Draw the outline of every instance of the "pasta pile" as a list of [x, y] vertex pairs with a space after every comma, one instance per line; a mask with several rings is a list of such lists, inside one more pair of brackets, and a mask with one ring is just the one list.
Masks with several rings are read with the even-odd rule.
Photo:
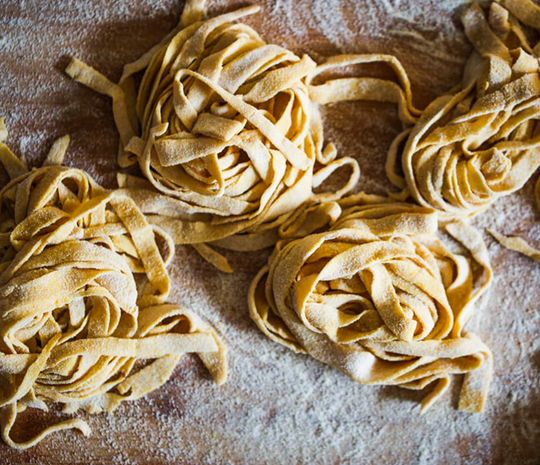
[[[393, 144], [386, 168], [391, 181], [404, 188], [411, 178], [406, 163], [409, 152], [422, 173], [416, 177], [429, 181], [442, 172], [448, 182], [434, 181], [441, 188], [464, 174], [452, 164], [467, 150], [479, 147], [496, 133], [462, 143], [456, 136], [469, 137], [470, 133], [449, 128], [449, 150], [441, 141], [446, 127], [438, 120], [430, 123], [433, 113], [452, 126], [456, 117], [490, 118], [475, 107], [476, 88], [489, 104], [496, 90], [483, 85], [493, 79], [488, 70], [477, 78], [482, 59], [475, 55], [470, 64], [464, 91], [457, 97], [442, 97], [423, 112], [414, 107], [409, 79], [398, 59], [387, 55], [338, 55], [317, 66], [308, 56], [299, 57], [284, 48], [266, 44], [251, 27], [231, 22], [259, 10], [253, 6], [205, 20], [204, 1], [189, 1], [177, 29], [137, 61], [126, 66], [118, 85], [74, 57], [65, 72], [76, 80], [113, 99], [113, 112], [122, 142], [118, 162], [122, 168], [138, 163], [145, 180], [119, 173], [119, 184], [155, 225], [170, 233], [175, 243], [193, 244], [202, 256], [224, 271], [233, 271], [211, 245], [239, 251], [256, 250], [278, 243], [267, 268], [261, 271], [253, 283], [249, 299], [252, 316], [264, 334], [296, 351], [306, 352], [348, 374], [353, 380], [367, 384], [395, 384], [418, 390], [438, 379], [437, 388], [422, 402], [424, 411], [447, 389], [450, 373], [467, 373], [459, 405], [462, 410], [482, 411], [491, 372], [491, 351], [475, 336], [462, 331], [476, 301], [492, 279], [486, 250], [479, 234], [462, 223], [448, 225], [448, 231], [467, 246], [471, 258], [484, 272], [482, 279], [474, 275], [469, 257], [452, 253], [435, 235], [439, 215], [430, 209], [359, 195], [342, 199], [355, 185], [359, 175], [357, 162], [349, 158], [337, 159], [332, 143], [324, 147], [322, 125], [317, 105], [350, 100], [393, 101], [407, 130]], [[325, 78], [333, 69], [374, 62], [389, 65], [398, 79], [394, 81], [369, 77]], [[334, 193], [312, 193], [336, 169], [345, 164], [353, 169], [348, 181]], [[502, 146], [476, 158], [492, 178], [500, 181], [506, 174], [490, 166], [497, 164]], [[418, 202], [447, 216], [447, 208], [422, 198], [411, 186], [409, 190]], [[394, 169], [399, 156], [403, 163], [405, 179]], [[508, 110], [500, 111], [504, 118], [495, 132], [511, 120]], [[137, 87], [134, 74], [145, 71]], [[482, 192], [480, 209], [489, 205]], [[408, 140], [402, 155], [398, 153], [406, 136]], [[466, 27], [473, 37], [477, 24]], [[517, 56], [515, 73], [519, 73], [521, 62]], [[476, 47], [487, 46], [478, 38]], [[441, 160], [453, 160], [443, 166]]]
[[[17, 415], [28, 407], [47, 410], [47, 401], [64, 403], [65, 413], [113, 411], [125, 400], [136, 399], [166, 383], [184, 352], [197, 353], [219, 385], [227, 379], [226, 350], [214, 330], [196, 315], [166, 302], [172, 285], [166, 268], [178, 244], [189, 244], [221, 271], [233, 271], [213, 246], [246, 252], [276, 246], [267, 264], [254, 279], [248, 297], [251, 317], [266, 336], [294, 351], [307, 354], [340, 370], [358, 383], [422, 389], [434, 382], [434, 389], [421, 401], [423, 413], [448, 389], [451, 374], [466, 374], [459, 401], [459, 410], [482, 412], [491, 378], [492, 354], [486, 344], [463, 328], [493, 277], [482, 235], [460, 220], [486, 210], [497, 198], [520, 189], [540, 165], [540, 44], [532, 47], [520, 23], [540, 29], [540, 8], [528, 0], [497, 0], [486, 13], [475, 3], [462, 16], [465, 32], [475, 49], [467, 64], [461, 84], [420, 111], [414, 107], [409, 78], [397, 58], [387, 55], [339, 55], [319, 65], [282, 47], [268, 44], [248, 25], [233, 22], [260, 10], [253, 5], [207, 19], [203, 0], [188, 0], [177, 28], [134, 63], [127, 64], [117, 84], [74, 57], [66, 70], [72, 78], [112, 98], [114, 118], [121, 138], [118, 162], [122, 169], [138, 165], [144, 178], [118, 173], [119, 191], [104, 190], [83, 171], [60, 166], [70, 138], [56, 140], [42, 168], [29, 171], [4, 143], [8, 134], [0, 118], [0, 160], [12, 180], [0, 191], [0, 418], [2, 439], [13, 448], [28, 448], [56, 430], [75, 428], [89, 435], [89, 426], [79, 418], [66, 420], [21, 443], [10, 437]], [[360, 176], [358, 161], [349, 157], [338, 158], [334, 144], [325, 144], [319, 106], [346, 100], [369, 100], [395, 103], [405, 128], [390, 147], [386, 167], [389, 180], [404, 191], [392, 199], [361, 194], [350, 195]], [[324, 78], [336, 69], [364, 63], [386, 64], [395, 72], [395, 80], [366, 77]], [[502, 244], [540, 260], [540, 252], [517, 238], [508, 238], [490, 231]], [[326, 180], [343, 166], [349, 169], [340, 186], [331, 191], [321, 188]], [[456, 244], [436, 234], [442, 223]], [[409, 194], [419, 205], [400, 202]]]
[[[500, 196], [507, 195], [521, 188], [539, 166], [540, 132], [540, 81], [538, 59], [539, 47], [531, 47], [519, 21], [540, 29], [540, 8], [528, 0], [503, 0], [491, 4], [488, 18], [476, 3], [467, 9], [462, 18], [466, 34], [475, 48], [465, 70], [462, 83], [454, 92], [434, 100], [423, 112], [418, 122], [396, 139], [389, 154], [387, 172], [392, 182], [401, 188], [407, 187], [410, 194], [421, 205], [438, 210], [443, 218], [472, 216], [485, 210]], [[397, 166], [401, 165], [405, 177], [397, 173]]]
[[[338, 369], [355, 381], [364, 384], [398, 385], [410, 389], [420, 389], [437, 380], [436, 388], [421, 402], [423, 412], [448, 388], [450, 373], [467, 373], [459, 401], [459, 409], [478, 412], [482, 410], [491, 376], [491, 352], [474, 334], [463, 332], [464, 325], [472, 313], [474, 303], [489, 285], [491, 273], [487, 251], [479, 232], [463, 223], [452, 223], [447, 226], [447, 231], [469, 249], [468, 256], [451, 252], [435, 234], [437, 230], [437, 213], [433, 210], [405, 203], [375, 203], [364, 195], [362, 202], [353, 198], [353, 206], [345, 209], [334, 224], [306, 237], [286, 239], [279, 243], [265, 268], [261, 270], [253, 282], [249, 296], [250, 313], [259, 328], [270, 338], [297, 352], [307, 353], [317, 359]], [[474, 274], [471, 258], [481, 271]]]
[[[179, 27], [161, 43], [134, 63], [125, 66], [118, 85], [75, 58], [65, 71], [76, 80], [113, 98], [114, 117], [121, 137], [122, 148], [118, 160], [121, 168], [138, 163], [147, 182], [128, 176], [120, 176], [119, 181], [149, 216], [149, 221], [166, 229], [177, 243], [193, 244], [202, 255], [225, 271], [230, 271], [227, 264], [206, 244], [210, 243], [234, 250], [258, 250], [273, 244], [277, 238], [276, 229], [296, 207], [307, 201], [313, 203], [340, 198], [354, 187], [360, 175], [357, 161], [348, 157], [336, 159], [336, 151], [332, 143], [324, 146], [322, 124], [318, 109], [310, 98], [308, 81], [316, 68], [315, 62], [306, 55], [299, 57], [287, 49], [265, 43], [253, 29], [244, 24], [231, 22], [258, 11], [259, 7], [251, 6], [209, 19], [204, 19], [204, 1], [187, 2]], [[337, 191], [314, 195], [312, 191], [337, 169], [344, 166], [350, 167], [350, 176]], [[133, 74], [141, 70], [145, 72], [135, 97]], [[133, 188], [153, 189], [153, 195], [144, 194], [145, 200]]]
[[46, 401], [64, 403], [66, 413], [82, 409], [90, 412], [113, 411], [122, 402], [140, 397], [165, 383], [183, 354], [189, 352], [197, 353], [220, 385], [226, 378], [225, 349], [212, 328], [193, 313], [165, 303], [170, 289], [170, 281], [166, 266], [174, 252], [174, 243], [166, 233], [150, 225], [131, 199], [118, 192], [102, 189], [84, 171], [60, 166], [69, 138], [63, 138], [55, 143], [43, 167], [28, 171], [3, 142], [8, 134], [0, 118], [0, 158], [12, 179], [0, 192], [0, 417], [2, 438], [10, 446], [21, 449], [31, 447], [53, 431], [76, 428], [88, 435], [91, 428], [81, 419], [71, 419], [45, 429], [35, 437], [25, 442], [16, 442], [9, 436], [18, 414], [29, 407], [47, 410]]

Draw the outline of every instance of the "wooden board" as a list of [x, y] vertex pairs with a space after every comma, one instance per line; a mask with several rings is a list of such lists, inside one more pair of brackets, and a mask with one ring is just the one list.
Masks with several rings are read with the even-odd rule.
[[[456, 378], [451, 393], [424, 416], [418, 415], [420, 394], [397, 388], [358, 386], [341, 374], [305, 356], [296, 355], [264, 338], [249, 318], [245, 297], [252, 277], [264, 263], [269, 253], [227, 254], [236, 273], [227, 276], [216, 271], [188, 247], [180, 247], [170, 271], [175, 284], [170, 300], [191, 308], [210, 320], [221, 332], [230, 350], [230, 378], [227, 384], [217, 389], [200, 363], [194, 357], [184, 357], [167, 386], [142, 400], [120, 407], [113, 416], [77, 414], [93, 427], [89, 439], [74, 431], [54, 434], [29, 451], [15, 451], [0, 443], [1, 464], [175, 463], [180, 464], [333, 464], [409, 463], [540, 464], [540, 290], [540, 265], [502, 248], [486, 237], [496, 277], [492, 288], [468, 326], [485, 340], [495, 353], [495, 373], [488, 406], [484, 415], [462, 413], [455, 410], [460, 381]], [[0, 0], [0, 111], [10, 131], [9, 145], [33, 166], [39, 166], [55, 138], [69, 133], [72, 140], [65, 164], [86, 169], [104, 185], [114, 188], [118, 137], [113, 123], [110, 100], [72, 81], [61, 72], [74, 54], [116, 81], [124, 63], [134, 60], [172, 29], [180, 17], [182, 1], [164, 0], [71, 0]], [[411, 78], [416, 103], [421, 106], [458, 83], [469, 48], [458, 22], [467, 0], [261, 0], [262, 12], [245, 20], [267, 40], [319, 59], [337, 53], [393, 53], [401, 59]], [[362, 171], [361, 188], [381, 194], [388, 185], [383, 168], [386, 150], [401, 126], [391, 105], [344, 103], [325, 108], [326, 135], [343, 154], [358, 158]], [[474, 222], [481, 228], [489, 226], [508, 234], [520, 234], [540, 245], [539, 211], [532, 198], [533, 179], [520, 193], [502, 200]], [[62, 415], [53, 408], [49, 413], [29, 411], [21, 414], [16, 434], [22, 440]], [[239, 1], [209, 0], [210, 14], [227, 11], [246, 3]]]

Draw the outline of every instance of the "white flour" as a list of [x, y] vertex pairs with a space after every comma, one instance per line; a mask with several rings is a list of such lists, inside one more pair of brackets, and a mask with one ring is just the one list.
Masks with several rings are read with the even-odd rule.
[[[540, 325], [539, 296], [540, 264], [506, 250], [487, 238], [496, 277], [492, 289], [467, 327], [478, 333], [495, 352], [495, 373], [485, 414], [467, 414], [455, 410], [461, 380], [456, 376], [450, 392], [423, 417], [418, 414], [422, 394], [398, 388], [361, 386], [309, 357], [295, 354], [265, 338], [249, 318], [245, 297], [252, 277], [265, 262], [267, 253], [228, 255], [236, 274], [221, 274], [202, 261], [192, 249], [180, 246], [170, 272], [175, 285], [170, 301], [187, 306], [210, 320], [224, 337], [230, 352], [230, 379], [222, 388], [215, 387], [200, 362], [187, 355], [165, 387], [144, 399], [120, 407], [114, 416], [81, 414], [94, 430], [90, 439], [75, 432], [54, 434], [28, 452], [15, 452], [0, 444], [1, 463], [200, 464], [387, 464], [505, 463], [534, 464], [538, 454], [540, 393]], [[40, 164], [54, 139], [68, 132], [72, 138], [66, 164], [86, 169], [103, 184], [113, 187], [117, 139], [109, 100], [69, 80], [62, 72], [72, 53], [116, 80], [123, 64], [138, 57], [172, 28], [181, 13], [181, 4], [171, 0], [72, 1], [0, 1], [0, 110], [10, 130], [10, 146], [35, 166]], [[246, 20], [267, 40], [313, 56], [320, 61], [334, 53], [396, 53], [409, 73], [419, 106], [459, 82], [462, 67], [470, 49], [459, 27], [459, 14], [468, 0], [400, 0], [264, 0], [262, 12]], [[400, 126], [392, 106], [361, 103], [342, 103], [325, 109], [326, 135], [337, 145], [341, 154], [358, 157], [362, 170], [361, 187], [381, 193], [388, 186], [383, 167], [386, 150]], [[480, 228], [491, 227], [508, 234], [519, 233], [540, 245], [539, 211], [533, 201], [531, 181], [522, 192], [502, 200], [473, 222]], [[210, 1], [210, 13], [232, 10], [245, 2], [220, 0]], [[34, 420], [44, 415], [26, 411], [19, 417], [23, 428], [31, 428]]]

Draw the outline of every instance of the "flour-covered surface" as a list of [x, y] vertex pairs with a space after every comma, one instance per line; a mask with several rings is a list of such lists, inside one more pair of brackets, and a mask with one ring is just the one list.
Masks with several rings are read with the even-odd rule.
[[[468, 325], [494, 350], [495, 370], [487, 408], [484, 414], [460, 413], [456, 409], [460, 378], [456, 376], [450, 393], [423, 416], [419, 416], [420, 393], [399, 388], [359, 386], [336, 371], [308, 357], [295, 354], [265, 338], [250, 320], [245, 297], [251, 280], [269, 253], [227, 254], [236, 272], [232, 275], [220, 274], [187, 247], [179, 247], [171, 271], [174, 287], [170, 301], [184, 305], [209, 319], [222, 334], [230, 353], [230, 379], [223, 387], [216, 387], [200, 362], [186, 355], [165, 387], [138, 401], [122, 405], [113, 416], [78, 414], [93, 427], [89, 439], [74, 431], [53, 434], [29, 451], [17, 452], [0, 443], [1, 464], [127, 464], [144, 463], [167, 464], [413, 464], [540, 464], [540, 264], [504, 249], [486, 236], [495, 273], [493, 286]], [[184, 2], [172, 0], [77, 0], [66, 2], [51, 0], [0, 0], [0, 112], [10, 130], [9, 145], [33, 166], [40, 164], [54, 139], [67, 133], [73, 137], [65, 164], [85, 169], [109, 188], [115, 185], [117, 137], [109, 99], [71, 81], [61, 72], [73, 54], [117, 80], [123, 64], [133, 60], [161, 39], [177, 22]], [[420, 106], [457, 83], [470, 49], [459, 26], [459, 14], [469, 2], [462, 0], [261, 0], [262, 12], [245, 20], [267, 40], [320, 59], [336, 53], [391, 53], [398, 56], [411, 76], [416, 103]], [[400, 126], [393, 106], [363, 103], [340, 103], [324, 110], [328, 139], [334, 141], [343, 155], [357, 156], [363, 172], [360, 187], [381, 194], [388, 186], [383, 167], [386, 150]], [[473, 221], [479, 228], [492, 227], [505, 234], [519, 234], [540, 246], [540, 213], [533, 200], [533, 182], [529, 182], [524, 190], [503, 200]], [[53, 407], [50, 413], [28, 411], [20, 415], [16, 436], [21, 440], [64, 417]], [[211, 15], [245, 5], [244, 1], [209, 0]], [[370, 67], [366, 72], [384, 72]]]

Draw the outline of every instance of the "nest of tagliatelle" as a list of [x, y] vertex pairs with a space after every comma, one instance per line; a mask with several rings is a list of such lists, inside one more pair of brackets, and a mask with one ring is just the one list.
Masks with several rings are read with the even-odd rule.
[[[113, 98], [113, 109], [122, 144], [118, 162], [122, 168], [138, 162], [145, 180], [121, 174], [119, 182], [149, 216], [149, 220], [167, 230], [176, 242], [191, 244], [206, 258], [224, 270], [229, 268], [207, 244], [238, 250], [257, 250], [274, 244], [277, 239], [276, 230], [296, 208], [305, 202], [314, 203], [338, 199], [353, 188], [359, 177], [357, 161], [349, 157], [337, 158], [333, 144], [324, 144], [322, 123], [317, 105], [310, 94], [310, 80], [316, 72], [317, 64], [306, 55], [300, 57], [283, 47], [265, 43], [251, 27], [234, 21], [259, 10], [254, 5], [209, 19], [205, 18], [201, 2], [191, 2], [184, 12], [180, 26], [161, 43], [134, 63], [125, 66], [121, 81], [116, 85], [77, 59], [73, 59], [66, 72], [77, 80]], [[335, 170], [345, 165], [351, 169], [342, 186], [332, 192], [313, 193]], [[133, 74], [144, 71], [141, 83], [135, 87]], [[152, 191], [141, 199], [140, 189]]]
[[[447, 231], [465, 247], [464, 253], [454, 253], [437, 236], [437, 213], [433, 210], [406, 203], [395, 203], [362, 195], [362, 199], [344, 199], [342, 205], [349, 204], [336, 222], [304, 237], [288, 237], [279, 242], [266, 267], [261, 270], [251, 286], [249, 301], [251, 315], [258, 327], [271, 339], [297, 352], [305, 353], [340, 370], [355, 381], [364, 384], [398, 385], [410, 389], [422, 389], [437, 380], [436, 386], [422, 401], [423, 412], [448, 388], [451, 373], [466, 373], [458, 407], [463, 410], [482, 411], [491, 375], [491, 351], [474, 334], [464, 332], [464, 326], [474, 309], [474, 303], [487, 287], [491, 279], [489, 260], [482, 238], [476, 230], [462, 223], [448, 224]], [[481, 272], [474, 272], [470, 259]]]
[[166, 302], [171, 287], [166, 265], [174, 252], [174, 244], [167, 234], [150, 225], [132, 200], [119, 192], [102, 189], [84, 171], [58, 166], [69, 139], [64, 138], [56, 142], [42, 169], [29, 170], [0, 142], [0, 156], [12, 179], [0, 192], [0, 414], [2, 439], [16, 449], [31, 447], [51, 432], [74, 427], [89, 435], [89, 426], [81, 419], [70, 419], [47, 428], [35, 437], [24, 442], [15, 442], [10, 434], [18, 414], [28, 408], [47, 409], [46, 401], [63, 403], [65, 412], [74, 412], [80, 408], [90, 412], [113, 411], [121, 402], [138, 398], [164, 384], [184, 353], [196, 352], [209, 369], [218, 383], [224, 382], [226, 375], [225, 350], [213, 329], [196, 315]]

